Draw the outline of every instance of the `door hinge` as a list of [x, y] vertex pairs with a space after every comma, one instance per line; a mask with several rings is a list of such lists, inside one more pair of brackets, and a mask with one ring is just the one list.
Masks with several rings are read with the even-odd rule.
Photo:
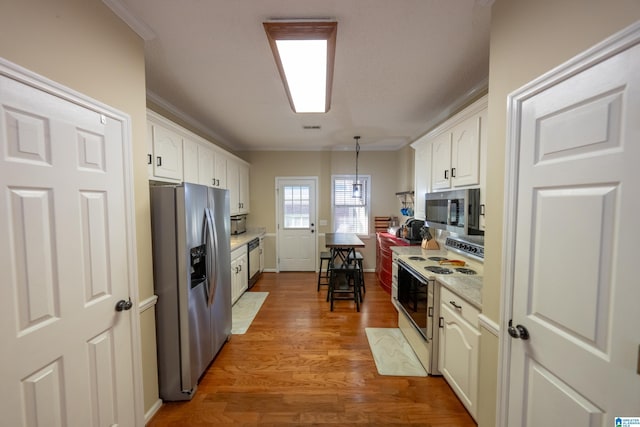
[[637, 368], [637, 374], [640, 375], [640, 345], [639, 343], [638, 349], [638, 353]]

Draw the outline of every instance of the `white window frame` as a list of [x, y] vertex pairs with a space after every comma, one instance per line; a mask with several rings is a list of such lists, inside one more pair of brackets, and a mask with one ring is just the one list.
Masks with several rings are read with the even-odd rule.
[[[367, 220], [366, 223], [366, 233], [357, 233], [358, 236], [363, 237], [370, 237], [371, 225], [371, 188], [372, 184], [371, 175], [362, 175], [358, 174], [358, 182], [366, 181], [368, 185], [365, 185], [365, 195], [366, 201], [365, 208]], [[340, 175], [331, 175], [331, 207], [332, 229], [336, 233], [335, 209], [336, 211], [335, 198], [335, 183], [337, 179], [355, 180], [355, 174], [340, 174]]]

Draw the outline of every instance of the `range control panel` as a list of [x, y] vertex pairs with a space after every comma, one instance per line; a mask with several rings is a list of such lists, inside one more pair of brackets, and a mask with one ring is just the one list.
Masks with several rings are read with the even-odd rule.
[[448, 248], [464, 255], [470, 256], [483, 261], [484, 259], [484, 247], [480, 245], [474, 243], [456, 239], [448, 236], [445, 243]]

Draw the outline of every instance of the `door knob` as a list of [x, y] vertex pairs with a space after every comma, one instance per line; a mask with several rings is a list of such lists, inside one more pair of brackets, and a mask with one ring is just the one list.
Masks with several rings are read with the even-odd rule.
[[519, 324], [514, 327], [512, 324], [512, 320], [510, 319], [509, 323], [508, 330], [509, 335], [513, 338], [525, 340], [529, 340], [529, 334], [527, 329], [523, 326]]
[[132, 308], [132, 302], [129, 297], [129, 299], [128, 301], [122, 300], [118, 301], [115, 308], [118, 312], [122, 311], [129, 310]]

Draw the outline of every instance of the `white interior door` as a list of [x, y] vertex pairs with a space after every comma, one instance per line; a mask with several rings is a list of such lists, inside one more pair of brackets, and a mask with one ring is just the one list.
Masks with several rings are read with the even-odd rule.
[[506, 180], [514, 183], [509, 192], [505, 284], [514, 291], [507, 295], [503, 315], [503, 325], [510, 319], [527, 329], [530, 335], [529, 340], [513, 339], [503, 332], [503, 385], [501, 426], [614, 426], [614, 416], [640, 416], [640, 322], [637, 247], [640, 236], [638, 224], [640, 171], [638, 166], [640, 148], [640, 25], [636, 25], [634, 32], [627, 32], [510, 96], [510, 168], [513, 172]]
[[283, 271], [315, 271], [317, 246], [316, 231], [316, 178], [276, 178], [277, 187], [278, 225], [277, 229], [278, 247], [278, 270]]
[[133, 232], [128, 218], [126, 161], [130, 161], [124, 145], [125, 125], [120, 117], [104, 115], [85, 107], [89, 103], [70, 101], [58, 90], [37, 88], [5, 75], [0, 67], [0, 236], [0, 270], [3, 276], [0, 291], [0, 339], [2, 346], [0, 409], [3, 426], [139, 426], [135, 407], [139, 397], [134, 394], [134, 367], [132, 325], [138, 309], [115, 311], [118, 300], [130, 301], [132, 243], [126, 231]]

